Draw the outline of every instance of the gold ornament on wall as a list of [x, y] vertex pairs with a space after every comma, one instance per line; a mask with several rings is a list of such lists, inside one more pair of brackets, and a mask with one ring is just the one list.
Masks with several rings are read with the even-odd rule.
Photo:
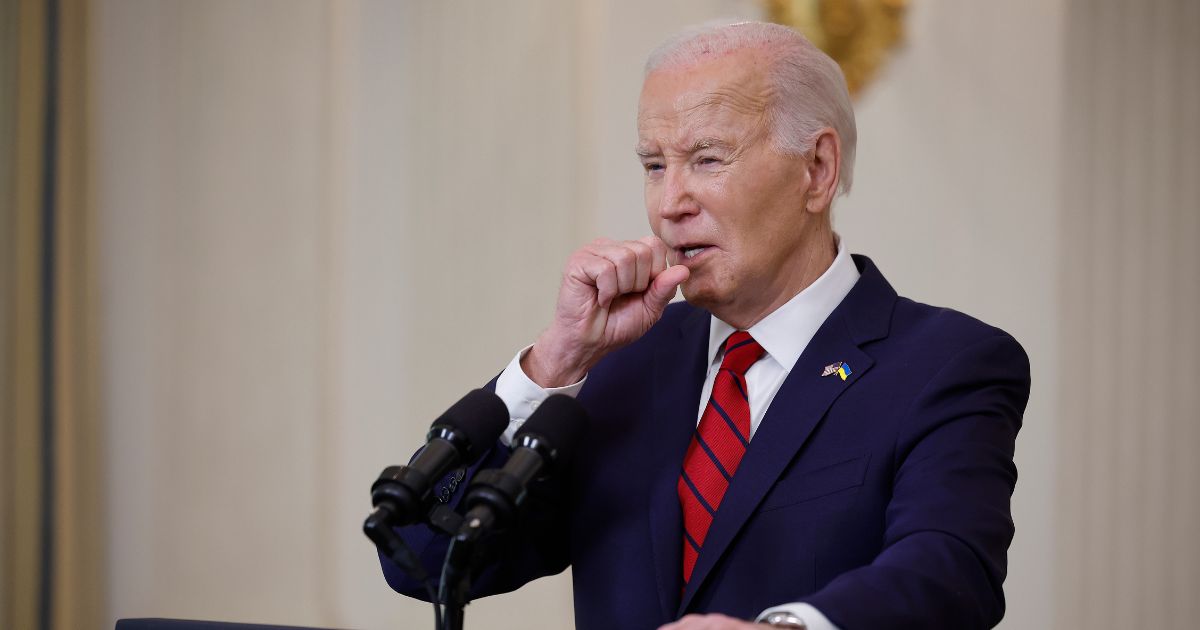
[[904, 38], [903, 19], [909, 4], [908, 0], [765, 0], [770, 21], [796, 28], [839, 63], [845, 75], [851, 95], [856, 96], [877, 73], [891, 52]]

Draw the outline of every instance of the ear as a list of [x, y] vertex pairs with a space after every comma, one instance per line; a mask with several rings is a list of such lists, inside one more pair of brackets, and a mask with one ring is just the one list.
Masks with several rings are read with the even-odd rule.
[[810, 182], [811, 182], [806, 210], [813, 213], [820, 213], [828, 211], [836, 194], [840, 178], [840, 160], [841, 154], [840, 139], [834, 129], [826, 128], [818, 136], [815, 141], [812, 156], [807, 165]]

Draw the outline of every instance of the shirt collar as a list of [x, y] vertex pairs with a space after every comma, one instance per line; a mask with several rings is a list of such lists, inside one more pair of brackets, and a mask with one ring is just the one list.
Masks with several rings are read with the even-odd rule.
[[[849, 292], [861, 276], [842, 240], [837, 238], [838, 251], [832, 264], [818, 279], [787, 302], [755, 324], [748, 331], [764, 349], [767, 355], [777, 362], [786, 372], [790, 371], [821, 325]], [[708, 354], [710, 365], [715, 361], [723, 343], [737, 329], [713, 315], [710, 320], [710, 336]]]

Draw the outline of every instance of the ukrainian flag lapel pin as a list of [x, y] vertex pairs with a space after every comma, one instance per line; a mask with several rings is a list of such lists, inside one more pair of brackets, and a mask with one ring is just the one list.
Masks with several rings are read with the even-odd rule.
[[822, 377], [827, 377], [836, 374], [844, 381], [853, 373], [849, 365], [843, 361], [839, 361], [826, 366], [823, 370], [821, 374]]

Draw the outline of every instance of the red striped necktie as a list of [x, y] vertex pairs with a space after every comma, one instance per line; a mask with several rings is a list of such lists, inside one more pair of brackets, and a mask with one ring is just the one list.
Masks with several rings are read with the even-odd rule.
[[750, 414], [745, 373], [764, 353], [763, 348], [746, 331], [736, 331], [726, 340], [724, 357], [714, 382], [711, 395], [685, 456], [678, 491], [682, 507], [684, 524], [683, 559], [682, 567], [685, 585], [690, 578], [700, 551], [717, 510], [749, 444], [750, 430]]

